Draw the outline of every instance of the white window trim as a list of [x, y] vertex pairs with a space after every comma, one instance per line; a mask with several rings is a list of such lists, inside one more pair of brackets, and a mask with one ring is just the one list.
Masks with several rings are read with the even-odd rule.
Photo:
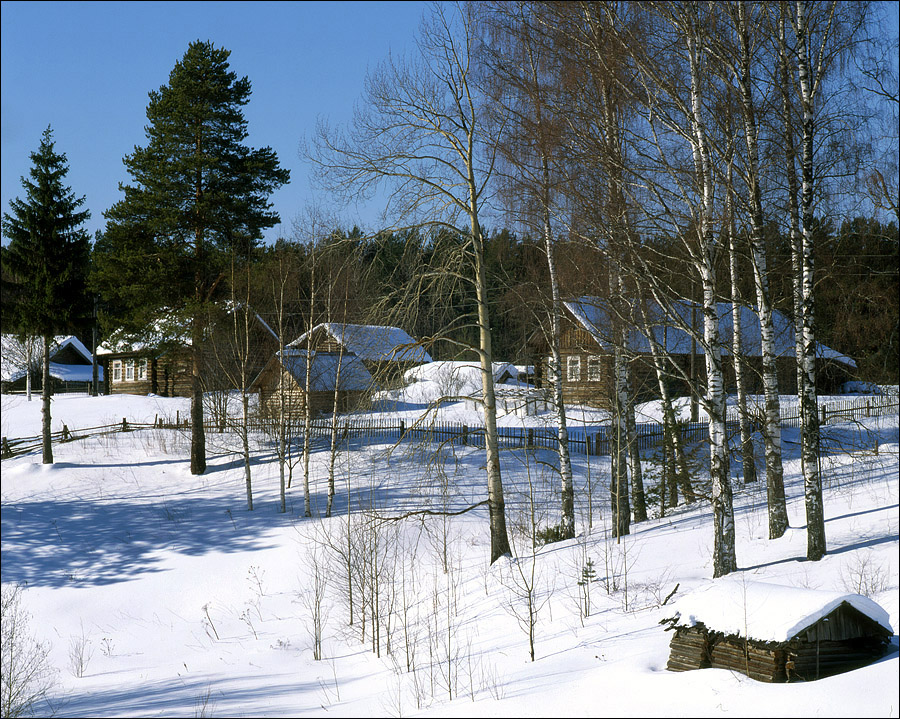
[[113, 360], [112, 365], [112, 381], [117, 383], [122, 381], [122, 360]]
[[134, 381], [135, 377], [135, 363], [134, 359], [125, 360], [125, 381]]
[[588, 381], [598, 381], [602, 380], [602, 358], [599, 356], [588, 356], [587, 363]]
[[148, 362], [149, 361], [145, 358], [137, 360], [137, 380], [146, 380], [147, 376]]
[[581, 357], [578, 355], [569, 355], [566, 360], [567, 378], [568, 382], [581, 382]]

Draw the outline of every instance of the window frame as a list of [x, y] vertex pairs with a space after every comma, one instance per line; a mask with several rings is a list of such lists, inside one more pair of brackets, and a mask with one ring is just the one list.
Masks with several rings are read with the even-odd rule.
[[587, 359], [587, 377], [588, 381], [597, 382], [602, 381], [603, 375], [603, 368], [602, 357], [598, 355], [590, 355]]
[[566, 377], [568, 382], [580, 382], [582, 374], [581, 369], [581, 355], [568, 355], [566, 359]]

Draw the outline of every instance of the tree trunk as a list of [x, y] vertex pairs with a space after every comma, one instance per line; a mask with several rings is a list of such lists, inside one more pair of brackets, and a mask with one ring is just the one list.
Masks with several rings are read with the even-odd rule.
[[814, 316], [814, 262], [812, 229], [814, 221], [813, 193], [814, 175], [814, 146], [815, 130], [814, 117], [815, 87], [818, 77], [813, 80], [807, 49], [807, 32], [804, 2], [797, 1], [796, 6], [796, 33], [799, 47], [798, 66], [803, 116], [801, 173], [802, 179], [801, 199], [803, 228], [801, 251], [801, 268], [802, 272], [801, 299], [803, 353], [801, 359], [803, 374], [803, 385], [800, 390], [800, 405], [802, 424], [801, 436], [808, 542], [807, 558], [812, 561], [820, 560], [826, 554], [826, 545], [822, 488], [818, 464], [819, 442], [819, 424], [816, 385], [816, 370]]
[[629, 393], [629, 400], [626, 410], [625, 418], [629, 459], [629, 470], [631, 478], [631, 494], [633, 510], [633, 518], [635, 522], [647, 521], [647, 513], [640, 454], [636, 424], [634, 396], [630, 372], [628, 370], [627, 382]]
[[43, 338], [42, 379], [42, 464], [54, 464], [52, 447], [51, 426], [51, 390], [50, 367], [50, 354], [51, 338], [45, 334]]
[[758, 130], [752, 96], [750, 30], [744, 6], [740, 5], [738, 9], [739, 30], [741, 38], [741, 66], [739, 75], [745, 136], [748, 152], [748, 177], [750, 185], [751, 237], [751, 255], [760, 327], [765, 405], [765, 420], [763, 432], [765, 446], [769, 539], [782, 537], [788, 526], [788, 522], [783, 475], [781, 436], [780, 401], [777, 374], [777, 356], [775, 346], [774, 320], [768, 278], [767, 260], [763, 235], [763, 214], [760, 184], [758, 150]]
[[192, 337], [191, 354], [192, 364], [191, 387], [191, 475], [202, 475], [206, 469], [205, 434], [204, 422], [203, 391], [201, 380], [202, 353], [201, 348], [202, 335], [200, 318], [196, 315], [192, 320]]
[[742, 461], [743, 479], [745, 483], [757, 481], [754, 450], [747, 403], [744, 369], [743, 331], [741, 314], [742, 308], [738, 271], [737, 241], [733, 209], [733, 199], [735, 188], [733, 182], [733, 157], [730, 154], [727, 171], [727, 205], [726, 213], [729, 225], [729, 261], [732, 307], [732, 361], [736, 387]]
[[242, 418], [241, 435], [244, 464], [247, 501], [249, 511], [253, 510], [252, 484], [249, 442], [249, 398], [245, 387], [241, 390], [242, 410]]
[[[543, 230], [551, 293], [551, 328], [550, 347], [553, 365], [558, 369], [551, 378], [553, 389], [558, 431], [558, 448], [562, 489], [561, 535], [564, 540], [575, 537], [574, 483], [569, 446], [566, 411], [563, 398], [562, 385], [560, 344], [561, 332], [561, 304], [555, 257], [555, 248], [552, 241], [549, 213], [549, 200], [545, 195], [543, 213]], [[544, 190], [549, 187], [549, 170], [546, 157], [542, 155], [542, 165], [544, 181]]]
[[493, 374], [490, 324], [487, 302], [487, 286], [483, 250], [483, 241], [475, 207], [474, 181], [472, 184], [471, 201], [473, 205], [471, 226], [475, 265], [476, 295], [480, 345], [479, 350], [482, 380], [484, 407], [486, 462], [491, 538], [490, 564], [502, 556], [511, 554], [505, 518], [505, 506], [500, 463]]
[[697, 38], [690, 31], [686, 39], [690, 65], [691, 87], [691, 128], [693, 151], [702, 199], [698, 230], [700, 243], [698, 261], [703, 297], [704, 346], [706, 361], [706, 379], [705, 408], [709, 416], [711, 496], [714, 524], [713, 571], [716, 578], [736, 570], [734, 513], [728, 463], [727, 438], [725, 424], [725, 398], [721, 359], [721, 347], [715, 289], [715, 240], [709, 224], [713, 215], [713, 179], [706, 133], [702, 118], [700, 96], [701, 83], [699, 71]]

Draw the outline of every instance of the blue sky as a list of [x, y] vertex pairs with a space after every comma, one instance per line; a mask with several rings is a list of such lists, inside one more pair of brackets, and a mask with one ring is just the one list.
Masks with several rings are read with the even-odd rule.
[[[307, 169], [297, 154], [300, 137], [313, 132], [318, 115], [337, 123], [347, 122], [362, 91], [365, 75], [390, 53], [403, 53], [413, 42], [426, 3], [412, 2], [3, 2], [2, 7], [2, 66], [2, 153], [2, 211], [8, 212], [11, 199], [24, 195], [19, 179], [30, 170], [30, 153], [37, 149], [43, 129], [52, 124], [57, 150], [66, 153], [70, 168], [67, 181], [77, 195], [84, 195], [92, 216], [87, 226], [91, 234], [104, 226], [103, 212], [121, 198], [117, 183], [130, 181], [121, 159], [137, 145], [144, 145], [148, 92], [166, 83], [171, 70], [193, 40], [208, 40], [231, 51], [231, 69], [251, 80], [253, 92], [245, 110], [252, 147], [272, 146], [284, 167], [291, 169], [291, 182], [271, 197], [283, 223], [266, 234], [269, 240], [291, 232], [291, 221], [317, 198], [309, 188]], [[377, 211], [362, 208], [356, 218], [364, 224], [377, 225]]]
[[[102, 213], [121, 197], [117, 183], [130, 181], [121, 159], [145, 141], [147, 93], [168, 82], [169, 72], [193, 39], [209, 40], [231, 51], [231, 69], [252, 81], [253, 93], [246, 110], [252, 147], [271, 146], [284, 166], [291, 170], [292, 182], [271, 196], [283, 224], [267, 232], [267, 240], [290, 235], [292, 220], [318, 199], [309, 186], [306, 167], [297, 154], [300, 137], [313, 132], [317, 117], [326, 117], [334, 124], [346, 123], [362, 90], [365, 74], [391, 52], [401, 54], [411, 47], [426, 3], [418, 2], [17, 2], [3, 0], [2, 5], [2, 57], [0, 91], [2, 95], [2, 211], [8, 211], [11, 198], [23, 195], [19, 179], [30, 170], [29, 153], [37, 149], [43, 129], [52, 124], [58, 149], [66, 153], [70, 167], [68, 183], [77, 195], [85, 195], [92, 217], [87, 226], [92, 235], [105, 224]], [[377, 208], [371, 207], [344, 214], [345, 226], [357, 222], [371, 228], [379, 226]], [[887, 33], [897, 36], [897, 4], [882, 6], [887, 12]]]

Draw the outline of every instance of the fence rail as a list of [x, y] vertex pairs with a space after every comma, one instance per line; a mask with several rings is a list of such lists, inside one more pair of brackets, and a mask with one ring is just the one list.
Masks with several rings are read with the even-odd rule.
[[[351, 421], [338, 421], [336, 428], [340, 438], [404, 440], [412, 442], [439, 443], [484, 447], [484, 427], [455, 423], [417, 423], [409, 425], [401, 420], [358, 419]], [[831, 421], [844, 422], [866, 417], [900, 414], [900, 398], [896, 394], [823, 402], [819, 404], [820, 424], [827, 424]], [[154, 428], [190, 430], [189, 418], [181, 419], [179, 415], [174, 422], [157, 418], [151, 423], [133, 422], [123, 418], [120, 422], [73, 430], [64, 425], [62, 429], [51, 433], [51, 442], [62, 443], [104, 434]], [[558, 442], [558, 428], [552, 427], [498, 427], [499, 447], [505, 449], [525, 447], [555, 449]], [[594, 427], [570, 428], [568, 432], [570, 452], [586, 455], [607, 456], [610, 452], [611, 432], [607, 424]], [[13, 438], [3, 437], [0, 441], [0, 457], [6, 459], [42, 448], [42, 435], [29, 437]], [[660, 423], [639, 423], [637, 427], [638, 449], [645, 450], [661, 445], [664, 429]], [[678, 424], [684, 441], [695, 442], [708, 440], [708, 421]], [[331, 418], [311, 420], [311, 439], [331, 438], [333, 424]], [[249, 423], [248, 429], [252, 433], [276, 436], [276, 421], [254, 418]], [[784, 407], [781, 412], [782, 427], [799, 427], [801, 419], [798, 406]], [[736, 408], [729, 407], [726, 424], [726, 433], [732, 437], [740, 430]], [[222, 432], [235, 428], [235, 423], [210, 420], [203, 424], [208, 433]], [[291, 432], [292, 440], [301, 433]]]

